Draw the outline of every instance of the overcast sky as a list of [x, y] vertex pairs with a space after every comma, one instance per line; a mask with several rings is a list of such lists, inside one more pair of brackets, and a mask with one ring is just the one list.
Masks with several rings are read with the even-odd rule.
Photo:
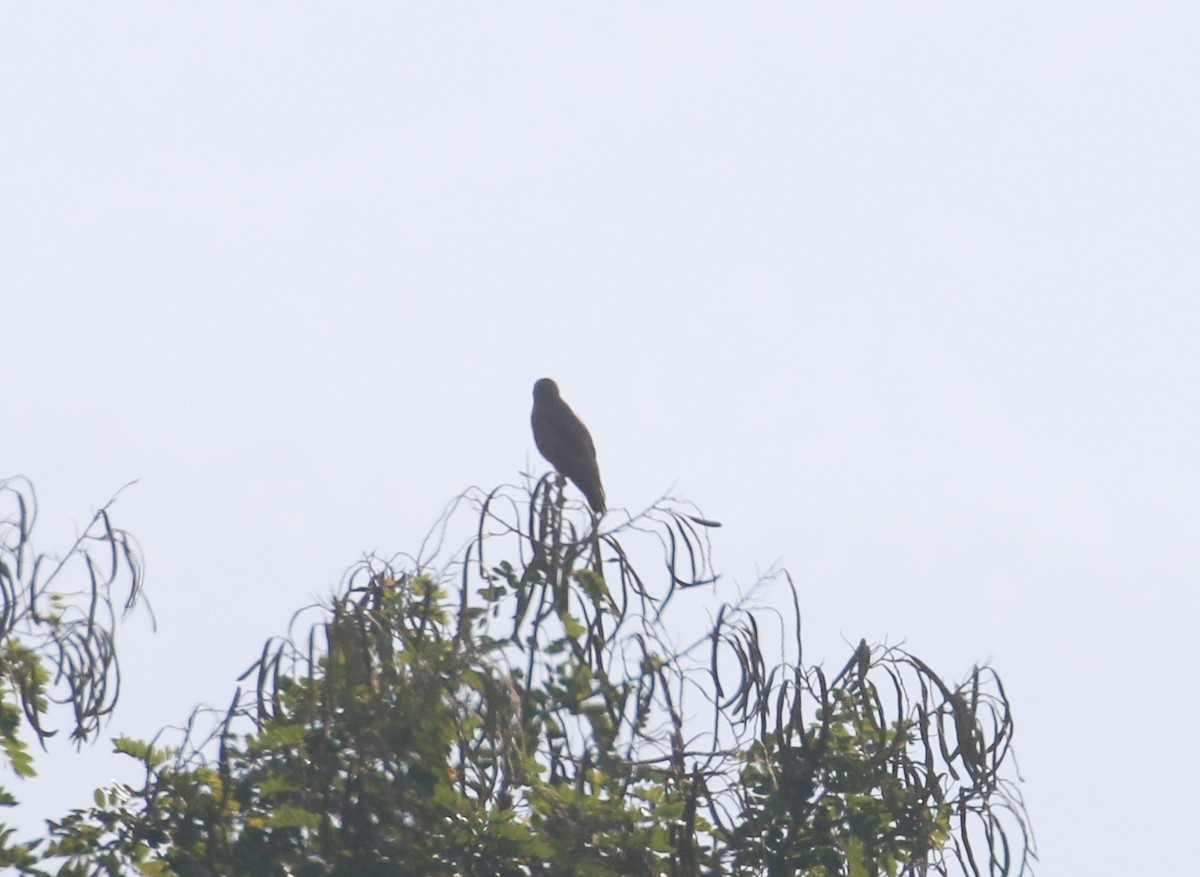
[[[989, 660], [1008, 685], [1025, 793], [1048, 875], [1185, 874], [1195, 868], [1197, 675], [1194, 642], [1200, 562], [1200, 413], [1200, 6], [1194, 3], [691, 4], [6, 4], [0, 14], [0, 291], [5, 365], [1, 475], [26, 474], [41, 498], [38, 545], [61, 548], [118, 487], [136, 477], [113, 514], [143, 545], [158, 634], [140, 612], [120, 629], [124, 699], [107, 733], [148, 737], [201, 702], [227, 704], [238, 676], [299, 607], [330, 591], [363, 551], [411, 552], [453, 495], [543, 471], [527, 426], [532, 382], [550, 375], [593, 431], [611, 508], [638, 510], [671, 488], [725, 524], [713, 544], [723, 586], [689, 598], [711, 607], [780, 562], [800, 585], [808, 659], [844, 663], [850, 641], [901, 643], [951, 678]], [[39, 758], [40, 779], [14, 784], [24, 827], [89, 802], [93, 787], [127, 773], [103, 741], [80, 755], [61, 745]]]

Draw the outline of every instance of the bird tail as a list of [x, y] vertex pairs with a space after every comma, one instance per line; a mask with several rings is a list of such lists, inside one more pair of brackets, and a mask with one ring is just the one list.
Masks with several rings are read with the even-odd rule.
[[592, 510], [598, 515], [603, 515], [606, 511], [605, 494], [602, 486], [598, 484], [590, 485], [579, 485], [581, 490], [584, 494]]

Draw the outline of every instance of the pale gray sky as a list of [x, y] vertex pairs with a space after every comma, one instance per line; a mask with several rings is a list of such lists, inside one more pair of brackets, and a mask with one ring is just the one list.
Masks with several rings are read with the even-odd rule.
[[[537, 459], [527, 425], [532, 382], [551, 375], [594, 433], [611, 508], [639, 509], [672, 486], [725, 524], [714, 545], [730, 589], [780, 561], [800, 584], [808, 657], [841, 664], [849, 640], [901, 642], [951, 677], [990, 659], [1016, 705], [1017, 750], [1046, 874], [1184, 874], [1194, 867], [1196, 664], [1200, 303], [1200, 5], [1092, 2], [977, 4], [239, 4], [10, 5], [0, 11], [0, 283], [6, 368], [2, 474], [29, 475], [43, 503], [39, 545], [58, 547], [130, 478], [114, 516], [143, 543], [159, 633], [139, 614], [120, 631], [126, 688], [110, 732], [149, 736], [202, 701], [225, 705], [238, 675], [300, 606], [328, 591], [363, 550], [412, 551], [445, 503], [465, 486], [511, 482]], [[123, 769], [103, 742], [80, 756], [61, 746], [39, 760], [40, 779], [17, 785], [23, 825], [89, 802], [91, 789]]]

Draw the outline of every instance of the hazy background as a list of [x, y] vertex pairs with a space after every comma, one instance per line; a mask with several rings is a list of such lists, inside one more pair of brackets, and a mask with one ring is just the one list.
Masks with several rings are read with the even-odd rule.
[[[124, 698], [108, 732], [148, 737], [201, 702], [227, 704], [237, 676], [301, 606], [328, 592], [363, 551], [412, 551], [452, 495], [542, 471], [527, 425], [532, 383], [550, 375], [593, 430], [611, 506], [638, 510], [672, 487], [725, 524], [713, 545], [723, 585], [688, 598], [710, 607], [781, 562], [800, 587], [808, 658], [840, 665], [858, 638], [904, 644], [951, 678], [986, 660], [999, 670], [1015, 707], [1017, 752], [1046, 875], [1186, 874], [1195, 866], [1197, 674], [1192, 635], [1198, 606], [1200, 243], [1200, 5], [1092, 2], [977, 4], [239, 4], [6, 5], [0, 13], [0, 321], [4, 359], [0, 475], [27, 474], [41, 498], [38, 546], [61, 549], [125, 481], [113, 518], [142, 542], [159, 633], [140, 612], [120, 629]], [[79, 755], [63, 744], [39, 758], [40, 778], [12, 785], [23, 827], [90, 802], [92, 787], [130, 773], [104, 740]]]

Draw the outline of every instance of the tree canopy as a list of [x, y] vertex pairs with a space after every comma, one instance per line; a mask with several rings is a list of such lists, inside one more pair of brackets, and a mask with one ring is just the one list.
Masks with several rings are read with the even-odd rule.
[[198, 710], [178, 739], [117, 740], [117, 749], [144, 766], [144, 783], [100, 789], [93, 803], [49, 823], [46, 838], [20, 867], [25, 873], [193, 875], [585, 875], [776, 875], [1023, 874], [1031, 868], [1032, 841], [1011, 758], [1013, 719], [999, 676], [984, 666], [951, 683], [906, 650], [858, 644], [835, 673], [804, 663], [797, 594], [786, 574], [773, 575], [767, 585], [792, 590], [791, 642], [770, 644], [753, 597], [715, 605], [709, 538], [717, 524], [686, 503], [668, 498], [616, 525], [592, 530], [592, 519], [546, 477], [530, 487], [468, 492], [452, 504], [417, 554], [362, 559], [327, 602], [296, 614], [290, 635], [267, 641], [225, 710]]
[[[36, 551], [33, 536], [38, 514], [35, 490], [26, 478], [0, 479], [0, 748], [3, 760], [18, 778], [29, 778], [37, 773], [23, 729], [40, 743], [55, 735], [56, 707], [65, 707], [71, 714], [71, 737], [77, 744], [95, 739], [118, 699], [120, 676], [113, 636], [117, 614], [127, 613], [141, 599], [142, 563], [137, 544], [127, 532], [113, 526], [109, 514], [111, 502], [96, 513], [66, 552], [58, 556]], [[31, 867], [36, 861], [34, 843], [16, 843], [13, 828], [0, 823], [0, 865]], [[0, 785], [0, 805], [14, 807], [18, 801], [9, 789]]]

